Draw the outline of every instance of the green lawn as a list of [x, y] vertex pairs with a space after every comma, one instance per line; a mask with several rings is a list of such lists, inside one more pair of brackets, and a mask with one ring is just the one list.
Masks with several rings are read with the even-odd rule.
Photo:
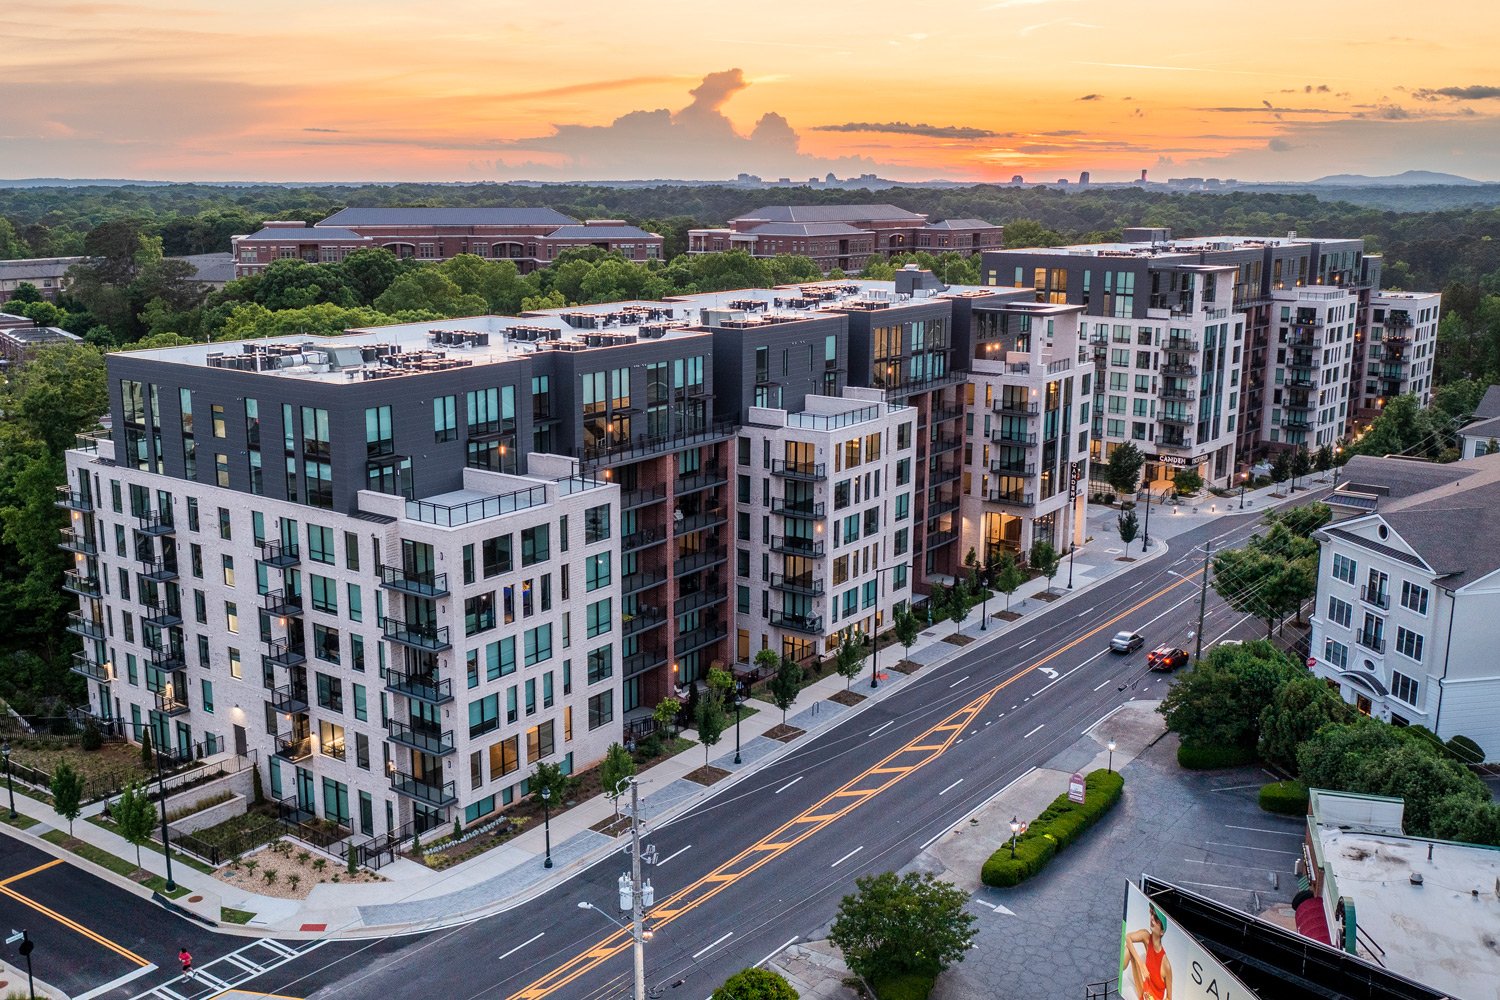
[[19, 829], [25, 830], [38, 825], [38, 821], [22, 813], [18, 813], [14, 819], [9, 818], [9, 812], [8, 808], [0, 808], [0, 821]]
[[221, 921], [227, 923], [242, 925], [246, 924], [257, 915], [254, 913], [229, 907], [221, 907]]
[[139, 748], [122, 741], [107, 741], [99, 750], [90, 752], [81, 749], [78, 737], [36, 737], [12, 739], [13, 761], [53, 774], [59, 763], [68, 762], [84, 779], [86, 789], [98, 786], [112, 786], [138, 780], [149, 780], [155, 775], [142, 764]]

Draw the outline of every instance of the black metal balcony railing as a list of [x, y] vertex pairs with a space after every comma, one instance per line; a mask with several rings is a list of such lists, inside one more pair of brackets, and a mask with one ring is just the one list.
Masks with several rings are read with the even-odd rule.
[[1360, 597], [1363, 603], [1384, 610], [1388, 610], [1390, 606], [1390, 596], [1389, 591], [1378, 588], [1373, 588], [1367, 585], [1361, 587]]
[[717, 486], [724, 485], [728, 480], [727, 470], [722, 466], [714, 466], [703, 467], [699, 472], [679, 477], [674, 484], [674, 493], [680, 495], [699, 491]]
[[308, 759], [312, 754], [312, 741], [310, 733], [300, 733], [293, 730], [277, 735], [275, 755], [280, 758], [294, 762]]
[[820, 463], [791, 462], [780, 459], [773, 459], [771, 466], [771, 475], [801, 481], [814, 482], [827, 480], [826, 464]]
[[58, 486], [55, 505], [62, 508], [83, 513], [92, 513], [94, 509], [93, 501], [84, 493], [70, 489], [66, 486]]
[[88, 556], [93, 556], [97, 554], [97, 546], [84, 532], [64, 527], [61, 531], [61, 539], [58, 544], [61, 549]]
[[175, 686], [170, 689], [164, 688], [155, 693], [156, 711], [168, 716], [173, 716], [182, 714], [190, 710], [186, 691]]
[[1166, 347], [1168, 350], [1195, 353], [1199, 350], [1199, 342], [1191, 338], [1176, 336], [1169, 336], [1167, 340]]
[[727, 507], [711, 507], [692, 514], [685, 514], [679, 518], [674, 518], [674, 533], [679, 536], [721, 525], [727, 522]]
[[621, 510], [628, 510], [635, 509], [664, 501], [666, 497], [666, 486], [657, 486], [656, 487], [627, 490], [623, 490], [621, 494]]
[[962, 447], [965, 439], [955, 436], [936, 439], [929, 443], [929, 455], [937, 455], [955, 451]]
[[995, 402], [993, 409], [995, 413], [1002, 415], [1035, 416], [1040, 413], [1040, 406], [1038, 402], [1024, 401], [1011, 401], [1002, 399]]
[[926, 519], [933, 519], [955, 511], [960, 507], [957, 499], [940, 499], [928, 503], [925, 514]]
[[965, 414], [965, 410], [963, 406], [957, 406], [953, 407], [935, 407], [931, 412], [931, 423], [937, 423], [945, 422], [962, 418]]
[[391, 741], [435, 756], [443, 756], [456, 752], [456, 746], [453, 730], [442, 730], [436, 726], [414, 726], [391, 718], [386, 724], [388, 735]]
[[928, 488], [933, 488], [959, 480], [962, 474], [961, 466], [954, 465], [949, 467], [941, 467], [929, 471], [927, 484]]
[[658, 571], [641, 571], [621, 577], [622, 595], [634, 594], [661, 585], [666, 581], [667, 575], [663, 569]]
[[621, 635], [627, 637], [658, 626], [664, 623], [666, 619], [665, 611], [659, 607], [647, 606], [642, 606], [632, 615], [622, 615]]
[[1037, 437], [1036, 433], [1002, 426], [995, 429], [992, 434], [992, 441], [999, 443], [1028, 447], [1037, 446]]
[[822, 635], [822, 617], [814, 615], [804, 615], [785, 612], [773, 609], [770, 616], [770, 621], [773, 627], [778, 627], [813, 635]]
[[149, 661], [153, 667], [164, 672], [171, 672], [183, 669], [186, 665], [184, 650], [180, 644], [174, 643], [159, 643], [147, 646], [150, 652]]
[[674, 601], [673, 612], [678, 616], [726, 602], [728, 598], [727, 592], [718, 581], [711, 578], [707, 586], [679, 597]]
[[1196, 419], [1193, 415], [1179, 411], [1163, 410], [1159, 415], [1159, 420], [1164, 423], [1173, 424], [1183, 426], [1189, 426], [1196, 422]]
[[694, 651], [721, 641], [727, 634], [727, 628], [722, 623], [714, 623], [681, 635], [676, 640], [674, 648], [677, 655], [682, 656]]
[[773, 589], [798, 594], [816, 597], [824, 593], [824, 583], [822, 579], [816, 578], [809, 574], [793, 576], [772, 573], [769, 586]]
[[[1308, 374], [1290, 374], [1287, 381], [1288, 386], [1308, 388], [1307, 387], [1316, 387], [1316, 381], [1309, 372]], [[1297, 370], [1293, 368], [1293, 373]]]
[[168, 628], [181, 625], [182, 621], [180, 610], [166, 603], [162, 603], [153, 606], [149, 606], [141, 618], [144, 623], [159, 628]]
[[273, 664], [286, 667], [300, 665], [306, 661], [305, 648], [300, 641], [294, 643], [290, 637], [284, 637], [272, 641], [269, 645], [270, 653], [268, 658]]
[[995, 459], [990, 462], [990, 471], [995, 474], [1014, 476], [1021, 476], [1030, 477], [1036, 474], [1036, 464]]
[[161, 510], [137, 516], [136, 532], [143, 535], [152, 536], [159, 536], [174, 533], [175, 527], [171, 510]]
[[1306, 418], [1288, 415], [1281, 420], [1281, 426], [1285, 429], [1291, 431], [1305, 431], [1310, 430], [1312, 425]]
[[823, 501], [801, 500], [790, 500], [780, 497], [773, 497], [771, 508], [773, 514], [786, 517], [809, 518], [821, 518], [825, 516], [826, 510], [826, 505]]
[[663, 543], [665, 539], [665, 533], [658, 529], [643, 529], [621, 537], [621, 549], [622, 553], [632, 552]]
[[645, 649], [624, 657], [622, 663], [623, 677], [627, 679], [638, 675], [654, 668], [664, 666], [668, 660], [664, 649]]
[[97, 640], [105, 639], [105, 625], [102, 619], [84, 616], [81, 612], [74, 611], [68, 614], [66, 630], [85, 638]]
[[1289, 394], [1286, 399], [1284, 405], [1287, 409], [1308, 410], [1315, 409], [1317, 405], [1316, 401], [1309, 395], [1301, 395]]
[[639, 435], [631, 440], [610, 441], [586, 446], [584, 458], [590, 465], [612, 464], [633, 461], [698, 444], [706, 444], [728, 439], [734, 435], [738, 429], [736, 424], [726, 421], [711, 424], [701, 429], [654, 437]]
[[727, 551], [720, 547], [713, 547], [684, 555], [676, 559], [674, 563], [674, 572], [676, 576], [681, 577], [693, 572], [724, 562], [727, 558]]
[[1034, 504], [1034, 493], [1018, 490], [989, 489], [985, 495], [985, 499], [990, 502], [1030, 507]]
[[434, 599], [448, 596], [449, 590], [447, 574], [430, 571], [416, 571], [394, 566], [380, 565], [381, 586], [383, 587], [414, 596]]
[[398, 770], [390, 774], [391, 786], [396, 793], [435, 807], [446, 807], [457, 802], [454, 782], [432, 783]]
[[290, 594], [283, 590], [279, 589], [267, 593], [263, 598], [263, 607], [268, 615], [280, 618], [301, 616], [303, 612], [303, 598], [301, 594]]
[[938, 531], [929, 531], [926, 536], [926, 549], [933, 549], [956, 541], [958, 537], [958, 532], [954, 530], [940, 530]]
[[1162, 399], [1174, 401], [1192, 401], [1196, 399], [1196, 390], [1189, 388], [1174, 386], [1164, 386], [1161, 392]]
[[381, 625], [384, 638], [406, 646], [428, 651], [443, 651], [451, 648], [448, 627], [422, 623], [409, 623], [392, 617], [381, 617]]
[[261, 555], [261, 561], [270, 567], [283, 569], [298, 565], [300, 561], [299, 548], [297, 542], [284, 542], [278, 541], [264, 541], [260, 543]]
[[78, 596], [100, 599], [102, 595], [101, 583], [98, 577], [89, 575], [75, 570], [65, 572], [63, 580], [63, 589]]
[[1383, 633], [1362, 631], [1356, 634], [1356, 643], [1374, 652], [1383, 654], [1385, 647], [1385, 639]]
[[772, 551], [779, 554], [817, 558], [822, 557], [825, 551], [824, 542], [811, 539], [787, 536], [773, 536], [771, 542]]
[[386, 689], [391, 692], [406, 697], [434, 704], [443, 704], [453, 699], [450, 679], [439, 677], [435, 674], [409, 674], [389, 668], [386, 675]]
[[1195, 377], [1198, 373], [1198, 367], [1194, 364], [1182, 362], [1174, 362], [1161, 365], [1160, 371], [1162, 375], [1170, 377]]
[[108, 682], [110, 679], [108, 671], [103, 665], [94, 661], [86, 652], [73, 652], [71, 656], [70, 670], [87, 678], [99, 682]]
[[292, 714], [306, 712], [309, 706], [309, 689], [305, 683], [284, 685], [273, 689], [270, 700], [274, 709], [279, 712]]

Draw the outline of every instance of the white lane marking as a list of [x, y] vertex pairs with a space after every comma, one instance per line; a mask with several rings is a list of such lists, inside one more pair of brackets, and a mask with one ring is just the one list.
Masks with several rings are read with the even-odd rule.
[[848, 853], [833, 863], [830, 867], [836, 867], [846, 860], [858, 853], [864, 849], [863, 844]]
[[691, 844], [690, 843], [667, 857], [655, 863], [658, 867], [665, 864], [674, 858], [678, 856], [691, 848]]
[[1033, 644], [1038, 640], [1034, 638], [1022, 644], [1017, 647], [1016, 646], [1017, 650], [1024, 649]]
[[774, 794], [778, 794], [783, 791], [791, 787], [801, 780], [803, 776], [799, 776], [786, 784], [775, 790]]
[[1103, 682], [1099, 685], [1092, 689], [1096, 692], [1105, 686], [1113, 681], [1113, 677]]
[[884, 724], [869, 734], [872, 737], [877, 735], [885, 729], [894, 724], [895, 720], [893, 719]]
[[962, 817], [953, 825], [944, 827], [921, 846], [920, 850], [925, 851], [933, 844], [951, 831], [961, 828], [961, 824], [976, 815], [1002, 794], [1037, 770], [1036, 766], [1032, 766], [1004, 786], [998, 789], [983, 801], [974, 807], [969, 813]]
[[1112, 709], [1093, 723], [1081, 733], [1082, 736], [1088, 736], [1091, 732], [1110, 718], [1124, 707], [1122, 704]]
[[1252, 893], [1258, 890], [1239, 886], [1222, 885], [1218, 884], [1197, 882], [1182, 880], [1182, 884], [1203, 887], [1237, 891], [1249, 893]]
[[1057, 669], [1046, 667], [1039, 667], [1038, 671], [1043, 674], [1051, 680], [1056, 680], [1059, 675]]
[[755, 963], [755, 967], [759, 967], [797, 941], [800, 937], [794, 935], [793, 937], [763, 958], [759, 962]]
[[1251, 619], [1251, 615], [1245, 615], [1214, 639], [1211, 641], [1210, 645], [1216, 644], [1226, 636]]
[[968, 679], [969, 679], [969, 675], [965, 675], [965, 676], [956, 681], [949, 685], [950, 690]]
[[1092, 611], [1096, 609], [1092, 607], [1078, 614], [1079, 617], [1086, 615], [1092, 612]]
[[1220, 792], [1224, 791], [1239, 790], [1263, 787], [1261, 783], [1247, 784], [1212, 788], [1211, 791]]
[[963, 782], [964, 778], [959, 778], [941, 791], [939, 793], [940, 796], [946, 794], [946, 792], [956, 787]]
[[695, 960], [725, 941], [733, 935], [733, 931], [726, 933], [715, 941], [692, 955]]
[[1023, 739], [1029, 738], [1032, 734], [1033, 735], [1045, 727], [1045, 723], [1040, 725], [1039, 725], [1029, 732], [1023, 736]]
[[1001, 904], [994, 904], [994, 908], [997, 914], [1002, 913], [1007, 915], [1016, 916], [1015, 912], [1011, 910], [1007, 907]]
[[1295, 837], [1299, 839], [1303, 839], [1305, 835], [1301, 832], [1239, 826], [1225, 824], [1226, 828], [1274, 834], [1278, 835]]
[[1251, 866], [1233, 864], [1190, 858], [1184, 858], [1184, 863], [1193, 863], [1205, 866], [1224, 867], [1238, 870], [1280, 874], [1285, 874], [1281, 869], [1269, 869]]
[[1133, 590], [1143, 585], [1146, 581], [1142, 580], [1128, 588], [1129, 590]]
[[76, 1000], [92, 1000], [96, 997], [102, 996], [113, 991], [127, 983], [157, 970], [158, 966], [153, 963], [135, 970], [85, 993], [80, 995]]
[[1265, 848], [1255, 847], [1249, 845], [1222, 843], [1224, 842], [1205, 842], [1205, 846], [1216, 846], [1229, 848], [1237, 850], [1250, 850], [1268, 853], [1275, 853], [1290, 856], [1297, 857], [1301, 856], [1300, 852], [1296, 852]]

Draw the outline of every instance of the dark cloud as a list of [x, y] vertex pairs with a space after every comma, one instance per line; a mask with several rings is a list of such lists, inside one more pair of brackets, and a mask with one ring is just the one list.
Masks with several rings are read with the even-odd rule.
[[1289, 152], [1297, 147], [1287, 140], [1281, 137], [1272, 137], [1267, 144], [1267, 148], [1274, 152]]
[[339, 133], [343, 130], [333, 128], [311, 127], [306, 127], [301, 130], [305, 132], [324, 133]]
[[1047, 131], [1038, 134], [1050, 137], [1063, 137], [1076, 136], [1085, 134], [1082, 130], [1070, 129]]
[[1102, 95], [1096, 93], [1094, 94], [1090, 94], [1079, 97], [1077, 100], [1082, 101], [1096, 101], [1102, 99]]
[[1326, 93], [1330, 92], [1330, 88], [1326, 85], [1315, 85], [1309, 84], [1304, 86], [1304, 93]]
[[1006, 134], [982, 128], [963, 126], [945, 126], [895, 121], [897, 122], [851, 122], [814, 126], [812, 131], [904, 134], [937, 138], [970, 140], [1002, 137]]
[[1416, 99], [1426, 101], [1435, 101], [1444, 99], [1468, 101], [1500, 98], [1500, 86], [1473, 85], [1460, 87], [1455, 86], [1432, 89], [1417, 89], [1412, 92]]
[[1297, 108], [1274, 106], [1269, 102], [1262, 101], [1262, 106], [1254, 107], [1233, 107], [1229, 106], [1213, 107], [1200, 107], [1192, 109], [1201, 112], [1236, 113], [1245, 113], [1264, 114], [1267, 110], [1280, 114], [1314, 114], [1323, 115], [1344, 113], [1333, 109], [1313, 108]]

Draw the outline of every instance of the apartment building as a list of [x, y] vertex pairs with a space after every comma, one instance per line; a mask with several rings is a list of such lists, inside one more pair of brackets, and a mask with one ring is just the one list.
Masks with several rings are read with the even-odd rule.
[[346, 208], [311, 226], [298, 221], [268, 221], [258, 232], [231, 239], [236, 278], [258, 273], [276, 259], [298, 259], [313, 263], [339, 262], [358, 249], [381, 246], [402, 258], [439, 262], [461, 254], [513, 261], [523, 274], [548, 264], [563, 250], [591, 246], [618, 253], [630, 259], [643, 261], [662, 257], [663, 237], [617, 220], [578, 220], [546, 208]]
[[1500, 530], [1492, 513], [1500, 497], [1500, 456], [1490, 455], [1437, 467], [1395, 458], [1358, 458], [1348, 464], [1347, 479], [1329, 500], [1346, 515], [1317, 533], [1322, 544], [1311, 636], [1312, 669], [1361, 711], [1400, 725], [1421, 724], [1445, 739], [1461, 734], [1477, 741], [1491, 760], [1500, 755], [1500, 672], [1492, 651], [1498, 639], [1494, 623], [1500, 620]]
[[0, 260], [0, 304], [11, 299], [22, 284], [29, 284], [36, 288], [42, 298], [53, 302], [67, 286], [67, 273], [72, 267], [87, 262], [88, 258], [83, 256]]
[[1459, 431], [1461, 458], [1468, 459], [1500, 451], [1500, 385], [1490, 385], [1472, 415], [1472, 420]]
[[1441, 310], [1441, 294], [1381, 291], [1371, 295], [1369, 337], [1363, 348], [1363, 379], [1356, 379], [1353, 387], [1355, 412], [1363, 420], [1373, 420], [1388, 399], [1414, 393], [1425, 407], [1431, 401], [1434, 379], [1438, 324]]
[[730, 220], [726, 227], [688, 230], [688, 253], [711, 253], [740, 249], [760, 258], [792, 253], [812, 258], [825, 273], [837, 268], [844, 271], [861, 271], [871, 258], [913, 251], [974, 253], [1003, 246], [1003, 227], [973, 218], [930, 221], [927, 216], [886, 204], [855, 205], [765, 206]]

